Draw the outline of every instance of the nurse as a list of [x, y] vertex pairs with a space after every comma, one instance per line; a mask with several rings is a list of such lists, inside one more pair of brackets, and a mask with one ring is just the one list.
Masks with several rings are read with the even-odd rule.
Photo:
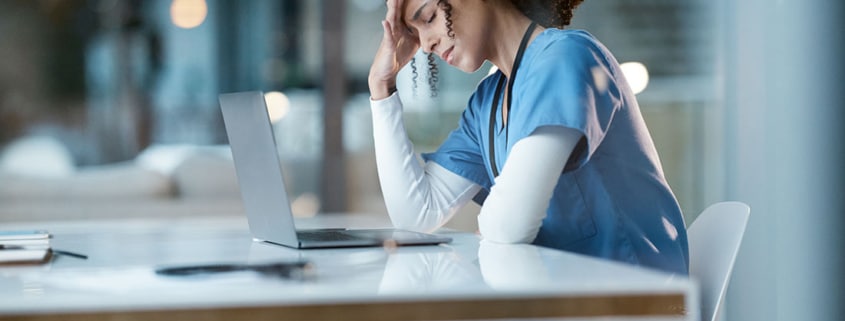
[[[484, 242], [507, 243], [529, 243], [687, 275], [688, 271], [688, 250], [685, 224], [678, 204], [664, 176], [661, 163], [635, 98], [613, 55], [587, 31], [564, 30], [581, 0], [541, 1], [489, 0], [387, 0], [387, 14], [382, 23], [384, 34], [369, 73], [376, 158], [380, 182], [390, 217], [396, 227], [429, 232], [442, 226], [463, 206], [473, 200], [482, 205], [477, 222]], [[402, 102], [396, 90], [396, 75], [420, 49], [463, 71], [475, 72], [488, 60], [499, 70], [482, 81], [470, 97], [457, 127], [434, 153], [424, 154], [420, 163], [403, 127]]]

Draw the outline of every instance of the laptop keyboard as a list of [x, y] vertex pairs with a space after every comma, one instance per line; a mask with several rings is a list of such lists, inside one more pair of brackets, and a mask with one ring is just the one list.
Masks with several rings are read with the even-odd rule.
[[298, 231], [297, 236], [300, 241], [336, 241], [359, 240], [363, 238], [356, 236], [348, 234], [338, 231]]

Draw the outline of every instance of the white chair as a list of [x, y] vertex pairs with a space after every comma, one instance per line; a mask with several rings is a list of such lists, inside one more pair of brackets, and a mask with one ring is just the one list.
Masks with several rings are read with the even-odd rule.
[[720, 202], [707, 207], [688, 228], [690, 276], [699, 282], [701, 297], [701, 321], [716, 321], [720, 317], [723, 302], [740, 244], [744, 234], [750, 213], [750, 206], [740, 202]]

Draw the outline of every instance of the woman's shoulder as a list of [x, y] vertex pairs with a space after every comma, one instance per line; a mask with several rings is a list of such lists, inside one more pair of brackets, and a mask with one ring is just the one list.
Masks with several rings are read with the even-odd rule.
[[600, 41], [586, 30], [578, 29], [564, 29], [548, 28], [541, 33], [535, 40], [543, 49], [547, 49], [551, 47], [570, 46], [579, 46], [596, 47], [600, 46]]
[[608, 63], [610, 54], [606, 47], [587, 31], [583, 30], [564, 30], [551, 28], [545, 30], [541, 35], [536, 38], [534, 43], [532, 43], [531, 52], [526, 52], [526, 57], [537, 62], [557, 63], [564, 62], [576, 62], [580, 65], [588, 65], [597, 63], [602, 64]]

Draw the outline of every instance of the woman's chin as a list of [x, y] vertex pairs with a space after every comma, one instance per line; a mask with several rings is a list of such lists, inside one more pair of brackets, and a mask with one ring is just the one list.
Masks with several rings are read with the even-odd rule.
[[483, 68], [483, 63], [481, 64], [461, 62], [456, 63], [458, 64], [452, 66], [466, 73], [474, 73], [481, 69], [482, 66]]

